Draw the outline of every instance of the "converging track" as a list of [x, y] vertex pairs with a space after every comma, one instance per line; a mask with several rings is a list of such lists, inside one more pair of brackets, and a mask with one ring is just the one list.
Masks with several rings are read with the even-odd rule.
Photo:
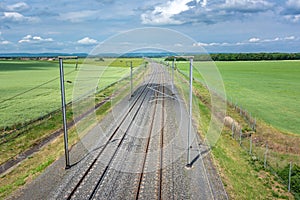
[[115, 106], [110, 114], [90, 131], [84, 139], [86, 144], [91, 141], [89, 149], [93, 149], [79, 162], [65, 173], [57, 185], [53, 185], [50, 194], [40, 194], [39, 198], [56, 199], [177, 199], [228, 199], [223, 187], [214, 187], [223, 184], [211, 184], [212, 181], [221, 180], [217, 177], [213, 180], [209, 180], [206, 170], [202, 158], [202, 153], [199, 147], [199, 138], [195, 136], [190, 149], [193, 160], [193, 168], [186, 169], [186, 138], [188, 117], [186, 106], [182, 98], [176, 91], [174, 96], [170, 88], [171, 79], [165, 67], [156, 63], [151, 63], [149, 73], [141, 86], [135, 90], [133, 97], [124, 99]]

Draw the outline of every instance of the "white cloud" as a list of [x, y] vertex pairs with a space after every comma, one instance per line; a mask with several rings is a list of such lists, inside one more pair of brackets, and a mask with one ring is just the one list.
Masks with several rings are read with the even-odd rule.
[[206, 7], [208, 2], [208, 0], [196, 0], [197, 5], [198, 4], [200, 4], [201, 7]]
[[295, 23], [300, 22], [300, 1], [298, 0], [288, 0], [285, 5], [285, 7], [281, 13], [285, 19], [291, 22]]
[[32, 35], [26, 35], [26, 36], [22, 38], [24, 39], [31, 39], [32, 37]]
[[141, 20], [143, 24], [158, 25], [179, 25], [187, 23], [197, 23], [214, 24], [219, 22], [236, 20], [245, 18], [250, 16], [256, 13], [262, 13], [268, 11], [274, 12], [274, 4], [269, 0], [219, 0], [215, 1], [201, 0], [169, 0], [165, 3], [157, 4], [150, 10], [148, 6], [148, 10], [141, 14]]
[[296, 40], [298, 39], [294, 36], [288, 36], [286, 37], [278, 37], [270, 39], [262, 39], [255, 37], [251, 38], [247, 41], [238, 42], [234, 43], [229, 43], [225, 42], [221, 43], [218, 42], [206, 43], [201, 42], [195, 43], [192, 45], [195, 46], [209, 47], [216, 46], [238, 46], [242, 45], [257, 44], [263, 43], [280, 42], [278, 41], [284, 42]]
[[273, 42], [280, 41], [281, 40], [282, 42], [283, 38], [275, 37], [277, 38], [267, 39], [261, 40], [261, 42]]
[[295, 23], [300, 22], [300, 14], [298, 15], [285, 15], [284, 18], [289, 21]]
[[193, 46], [202, 46], [205, 47], [210, 45], [207, 43], [197, 42], [199, 43], [194, 43]]
[[273, 6], [274, 5], [266, 0], [226, 0], [224, 5], [220, 6], [227, 10], [235, 11], [240, 12], [259, 12], [267, 10], [272, 8]]
[[0, 41], [1, 46], [2, 45], [7, 45], [12, 43], [9, 41], [3, 40], [5, 41]]
[[287, 6], [287, 7], [291, 8], [300, 9], [300, 1], [298, 0], [288, 0], [286, 4]]
[[166, 3], [158, 5], [154, 7], [154, 10], [145, 12], [141, 15], [141, 19], [143, 24], [159, 25], [174, 24], [181, 24], [185, 22], [173, 18], [174, 16], [179, 14], [192, 8], [193, 7], [186, 5], [192, 1], [190, 0], [174, 0], [172, 1], [167, 1]]
[[182, 47], [183, 45], [179, 43], [177, 43], [173, 46], [178, 47]]
[[17, 12], [4, 12], [2, 17], [1, 18], [2, 21], [15, 22], [35, 22], [39, 21], [38, 18], [34, 17], [27, 17]]
[[0, 4], [0, 10], [2, 10], [3, 11], [0, 16], [0, 22], [4, 23], [9, 22], [15, 22], [13, 23], [19, 22], [17, 23], [24, 22], [38, 22], [39, 20], [39, 18], [35, 17], [29, 17], [25, 16], [19, 12], [26, 10], [30, 8], [27, 4], [23, 2], [19, 2], [11, 5]]
[[28, 36], [22, 37], [24, 38], [18, 41], [20, 43], [27, 43], [28, 42], [29, 43], [31, 41], [32, 37], [31, 35], [26, 35]]
[[289, 37], [285, 37], [284, 40], [295, 40], [297, 38], [294, 36], [287, 36]]
[[238, 44], [236, 43], [229, 43], [225, 42], [221, 43], [215, 42], [211, 43], [207, 43], [197, 42], [199, 43], [194, 43], [193, 46], [209, 47], [216, 46], [233, 46]]
[[5, 15], [1, 18], [6, 19], [13, 21], [23, 21], [25, 18], [23, 15], [17, 12], [4, 12], [3, 15]]
[[95, 18], [98, 14], [99, 13], [98, 11], [90, 10], [82, 10], [84, 11], [73, 12], [69, 12], [60, 14], [59, 17], [60, 20], [64, 20], [72, 22], [82, 22], [89, 19], [90, 18]]
[[[202, 8], [203, 7], [206, 7], [207, 5], [207, 0], [203, 0], [201, 3]], [[199, 3], [199, 0], [196, 2]]]
[[264, 43], [271, 42], [286, 41], [296, 40], [296, 37], [294, 36], [287, 36], [285, 37], [280, 37], [270, 38], [262, 39], [254, 37], [255, 38], [251, 38], [247, 41], [250, 43]]
[[263, 42], [261, 43], [265, 42], [274, 42], [283, 41], [287, 41], [296, 40], [296, 37], [294, 36], [289, 36], [285, 37], [279, 37], [268, 39], [264, 39], [259, 42]]
[[0, 30], [0, 45], [7, 45], [12, 43], [10, 41], [4, 40], [3, 36], [2, 38], [2, 33]]
[[251, 38], [250, 37], [249, 42], [253, 43], [258, 42], [261, 40], [258, 38]]
[[10, 11], [21, 11], [26, 10], [30, 8], [25, 2], [20, 2], [18, 3], [6, 6], [6, 9]]
[[22, 38], [22, 39], [17, 42], [20, 43], [36, 43], [47, 42], [51, 42], [55, 41], [51, 38], [43, 38], [39, 36], [26, 35], [26, 36]]
[[90, 37], [86, 37], [82, 39], [77, 41], [77, 43], [84, 45], [91, 45], [96, 44], [99, 42], [97, 40], [89, 38]]

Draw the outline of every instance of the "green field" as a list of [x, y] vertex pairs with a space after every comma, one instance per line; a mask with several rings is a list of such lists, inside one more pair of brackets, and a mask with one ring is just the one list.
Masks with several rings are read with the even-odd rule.
[[[277, 61], [279, 62], [216, 62], [223, 77], [228, 96], [253, 113], [261, 119], [267, 121], [266, 117], [274, 116], [268, 112], [276, 112], [279, 121], [283, 119], [283, 106], [294, 109], [294, 115], [289, 114], [288, 118], [295, 121], [284, 122], [297, 126], [297, 119], [296, 114], [300, 113], [295, 104], [296, 100], [300, 100], [298, 91], [299, 87], [299, 66], [298, 62]], [[37, 117], [43, 112], [47, 113], [46, 108], [50, 110], [60, 108], [59, 71], [57, 62], [37, 61], [0, 61], [0, 89], [1, 95], [0, 102], [0, 122], [2, 123], [4, 117], [11, 116], [7, 121], [15, 123], [26, 119], [19, 116], [28, 116], [29, 119]], [[230, 130], [225, 128], [216, 146], [212, 151], [224, 184], [230, 198], [235, 199], [271, 199], [279, 197], [283, 199], [293, 199], [292, 195], [288, 193], [284, 185], [279, 185], [269, 172], [265, 172], [261, 166], [250, 159], [248, 153], [242, 149], [236, 141], [231, 138]], [[0, 199], [4, 197], [33, 179], [55, 160], [63, 155], [63, 141], [61, 136], [55, 141], [24, 161], [8, 174], [1, 177], [0, 192]], [[33, 124], [26, 133], [15, 139], [10, 140], [2, 145], [0, 151], [5, 153], [0, 157], [3, 161], [15, 156], [37, 143], [39, 139], [59, 128], [57, 124], [60, 119], [59, 113], [38, 124]], [[93, 69], [97, 68], [104, 69], [103, 66], [109, 65], [101, 76], [102, 78], [98, 84], [100, 89], [129, 74], [128, 60], [119, 59], [110, 64], [107, 60], [103, 63], [92, 59], [87, 65], [87, 79], [96, 76]], [[76, 75], [75, 66], [76, 61], [70, 60], [65, 65], [66, 81], [72, 81], [72, 83], [66, 83], [66, 89], [67, 101], [71, 100]], [[211, 115], [208, 102], [199, 101], [199, 106], [202, 124], [199, 128], [199, 132], [204, 134], [208, 127]], [[104, 97], [112, 94], [117, 88], [125, 93], [119, 86], [126, 86], [127, 80], [97, 93], [96, 99], [100, 102]], [[78, 137], [77, 132], [71, 129], [69, 133], [69, 141], [71, 145], [77, 142]], [[194, 66], [201, 71], [211, 71], [205, 62], [195, 62]], [[206, 97], [204, 99], [210, 98], [208, 92], [195, 82], [194, 89]], [[110, 108], [111, 104], [107, 103], [95, 113], [103, 116]], [[297, 131], [289, 130], [288, 126], [281, 127], [275, 124], [276, 119], [271, 118], [271, 124], [282, 130], [298, 133]], [[239, 121], [243, 121], [242, 117], [232, 109], [228, 109], [229, 114]], [[183, 73], [188, 73], [188, 63], [176, 63]], [[291, 160], [288, 154], [280, 154], [280, 162]], [[138, 59], [133, 62], [135, 67], [140, 65], [145, 61]], [[74, 110], [67, 109], [68, 122], [71, 118]], [[287, 95], [294, 95], [295, 101], [291, 104]], [[273, 99], [281, 100], [280, 104], [273, 105]], [[275, 153], [270, 149], [268, 160], [271, 164], [271, 154]], [[194, 70], [196, 78], [201, 79], [201, 75]], [[274, 93], [280, 89], [286, 89], [278, 95]], [[262, 109], [258, 106], [264, 106], [269, 109]], [[87, 118], [88, 122], [92, 122], [91, 118]], [[117, 98], [125, 97], [119, 94]], [[262, 101], [268, 98], [270, 102]], [[48, 84], [37, 87], [44, 83]], [[255, 149], [261, 150], [260, 146]], [[182, 82], [186, 87], [186, 82]], [[7, 108], [2, 105], [6, 104]]]
[[[0, 61], [0, 129], [29, 121], [36, 118], [43, 116], [48, 113], [61, 107], [60, 91], [59, 68], [58, 61], [3, 61]], [[96, 68], [98, 72], [101, 71], [101, 78], [98, 84], [98, 91], [110, 84], [117, 81], [125, 76], [129, 75], [130, 70], [128, 65], [128, 61], [133, 61], [133, 66], [136, 67], [143, 63], [143, 59], [105, 59], [105, 61], [89, 60], [88, 64]], [[76, 61], [72, 60], [66, 60], [64, 64], [66, 95], [67, 102], [70, 102], [72, 98], [73, 88], [75, 84], [78, 71], [75, 71]], [[78, 68], [80, 69], [86, 67], [86, 64], [79, 64]], [[92, 70], [89, 74], [93, 75]]]
[[[299, 104], [300, 100], [300, 61], [254, 61], [248, 62], [215, 62], [223, 78], [224, 83], [228, 100], [238, 104], [241, 107], [246, 110], [259, 119], [264, 121], [274, 127], [286, 132], [290, 132], [300, 134], [299, 123], [300, 125], [300, 108]], [[209, 71], [208, 63], [204, 62], [194, 62], [194, 67], [201, 71]], [[184, 73], [188, 74], [188, 63], [182, 63], [177, 63], [177, 67]], [[201, 75], [195, 71], [194, 76], [197, 78], [202, 80]]]

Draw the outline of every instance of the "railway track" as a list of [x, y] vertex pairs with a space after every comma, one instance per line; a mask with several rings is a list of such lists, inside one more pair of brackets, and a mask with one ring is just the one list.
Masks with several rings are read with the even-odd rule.
[[[53, 186], [52, 191], [46, 195], [40, 195], [39, 199], [152, 199], [226, 199], [221, 190], [210, 183], [214, 174], [207, 176], [204, 164], [195, 140], [191, 150], [195, 163], [193, 168], [186, 170], [186, 148], [187, 114], [185, 105], [181, 96], [171, 96], [173, 92], [170, 88], [170, 77], [164, 66], [154, 63], [150, 63], [151, 71], [146, 81], [135, 91], [134, 96], [128, 102], [128, 98], [123, 99], [116, 107], [116, 113], [120, 113], [119, 116], [107, 116], [108, 120], [103, 123], [111, 123], [100, 138], [93, 151], [77, 165], [68, 170], [57, 186]], [[100, 130], [95, 127], [95, 135], [100, 134]]]
[[[145, 84], [143, 88], [135, 99], [131, 106], [122, 118], [109, 138], [89, 167], [85, 172], [76, 185], [66, 197], [66, 199], [76, 199], [81, 194], [81, 185], [85, 183], [87, 178], [93, 172], [93, 168], [97, 163], [103, 153], [107, 148], [120, 129], [121, 126], [126, 125], [126, 129], [116, 145], [116, 147], [106, 165], [98, 178], [94, 183], [94, 186], [89, 195], [85, 196], [88, 199], [98, 199], [97, 193], [101, 186], [104, 180], [108, 175], [111, 166], [122, 146], [128, 133], [135, 121], [141, 108], [147, 101], [152, 102], [147, 97], [154, 93], [154, 103], [149, 131], [148, 130], [147, 140], [144, 151], [144, 157], [142, 161], [141, 173], [137, 173], [139, 178], [137, 186], [135, 199], [140, 199], [141, 192], [143, 187], [143, 183], [146, 176], [153, 175], [145, 172], [147, 158], [151, 141], [157, 139], [151, 136], [156, 129], [158, 124], [160, 134], [157, 141], [152, 142], [157, 144], [156, 148], [158, 152], [157, 165], [157, 170], [155, 170], [156, 178], [156, 195], [157, 199], [162, 199], [163, 171], [163, 162], [164, 140], [164, 132], [165, 98], [163, 95], [165, 91], [164, 81], [165, 83], [165, 73], [162, 67], [158, 66], [152, 73], [152, 76], [147, 84]], [[126, 123], [129, 116], [130, 118], [129, 123]], [[161, 78], [155, 77], [157, 74]], [[153, 87], [154, 90], [148, 89]], [[150, 82], [157, 82], [154, 84]], [[159, 103], [162, 106], [158, 106]]]
[[[156, 195], [157, 199], [162, 199], [162, 183], [163, 155], [163, 149], [164, 127], [164, 114], [165, 110], [164, 106], [165, 100], [164, 96], [160, 97], [164, 92], [164, 73], [160, 73], [160, 82], [158, 86], [157, 84], [158, 91], [155, 91], [154, 100], [153, 99], [154, 104], [153, 113], [151, 119], [149, 131], [147, 140], [144, 152], [145, 152], [142, 163], [141, 173], [139, 173], [138, 178], [138, 183], [135, 198], [136, 200], [141, 198], [140, 194], [143, 189], [143, 181], [147, 175], [147, 173], [145, 173], [146, 169], [146, 162], [149, 151], [150, 143], [154, 138], [152, 138], [152, 133], [154, 132], [154, 128], [155, 120], [159, 114], [159, 113], [156, 111], [160, 109], [157, 105], [159, 104], [159, 98], [162, 98], [161, 103], [161, 118], [159, 144], [158, 151], [159, 149], [158, 169], [156, 173], [157, 177], [157, 184]], [[160, 91], [161, 93], [158, 92]]]
[[[160, 155], [159, 170], [158, 187], [158, 199], [162, 199], [162, 193], [163, 175], [163, 166], [164, 142], [164, 127], [165, 119], [164, 121], [165, 106], [164, 108], [165, 102], [165, 98], [166, 97], [162, 96], [162, 100], [161, 105], [162, 103], [161, 110], [161, 121], [160, 138]], [[161, 83], [161, 91], [163, 95], [165, 92], [164, 80]], [[164, 75], [163, 77], [162, 75], [162, 79], [164, 79]]]
[[[141, 191], [142, 189], [142, 184], [144, 173], [145, 168], [146, 164], [147, 155], [149, 150], [150, 142], [152, 134], [153, 126], [154, 126], [155, 112], [157, 105], [157, 100], [155, 100], [154, 109], [154, 111], [151, 118], [150, 128], [148, 132], [149, 137], [148, 137], [145, 148], [144, 153], [145, 151], [145, 155], [142, 162], [142, 170], [140, 174], [139, 173], [138, 182], [138, 186], [136, 191], [136, 195], [134, 199], [138, 199]], [[155, 92], [155, 99], [157, 96], [157, 92]]]
[[[134, 100], [134, 101], [125, 114], [122, 118], [120, 122], [116, 127], [115, 129], [98, 154], [89, 167], [68, 196], [67, 199], [71, 199], [78, 190], [86, 177], [88, 176], [94, 166], [97, 162], [100, 156], [112, 141], [114, 137], [117, 133], [122, 125], [126, 122], [127, 117], [133, 112], [134, 116], [130, 123], [129, 123], [127, 128], [117, 146], [117, 148], [112, 155], [107, 166], [105, 168], [102, 174], [98, 180], [88, 199], [92, 199], [94, 198], [97, 191], [111, 164], [116, 155], [116, 154], [124, 140], [127, 132], [132, 125], [133, 122], [136, 117], [138, 112], [146, 98], [148, 92], [147, 87], [152, 84], [151, 83], [152, 78], [153, 79], [155, 72], [153, 72], [151, 77], [148, 83], [144, 86], [142, 90]], [[137, 106], [137, 110], [134, 110], [135, 106]]]

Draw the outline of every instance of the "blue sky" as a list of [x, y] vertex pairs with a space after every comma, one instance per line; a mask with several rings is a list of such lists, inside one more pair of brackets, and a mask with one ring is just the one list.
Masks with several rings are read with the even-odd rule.
[[46, 52], [64, 52], [68, 53], [79, 52], [89, 53], [96, 45], [114, 35], [131, 29], [147, 27], [157, 27], [175, 30], [187, 35], [195, 40], [195, 44], [203, 47], [210, 52], [300, 52], [300, 0], [177, 0], [166, 1], [152, 0], [143, 1], [137, 0], [85, 0], [53, 0], [49, 1], [31, 0], [16, 1], [12, 0], [1, 0], [0, 5], [0, 53], [23, 52], [35, 53]]

